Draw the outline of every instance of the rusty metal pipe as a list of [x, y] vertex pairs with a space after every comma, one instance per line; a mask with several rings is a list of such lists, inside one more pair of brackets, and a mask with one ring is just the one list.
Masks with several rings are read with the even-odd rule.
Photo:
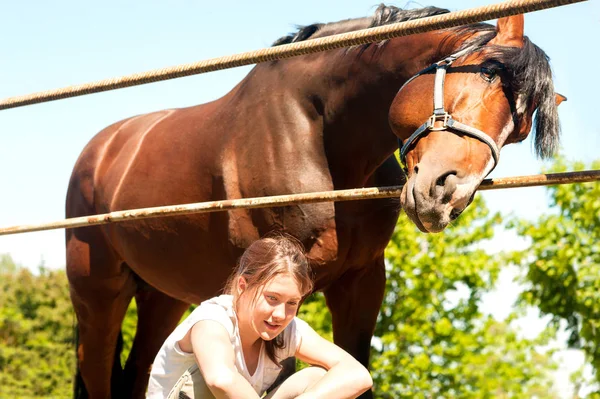
[[[261, 208], [306, 203], [310, 203], [399, 197], [403, 186], [392, 186], [388, 187], [380, 187], [364, 188], [263, 197], [240, 199], [234, 199], [166, 206], [117, 211], [104, 214], [72, 218], [46, 223], [13, 226], [0, 228], [0, 236], [64, 228], [73, 228], [167, 216], [227, 211], [227, 210]], [[600, 170], [583, 171], [523, 176], [489, 179], [483, 181], [477, 190], [487, 190], [590, 182], [600, 180]]]

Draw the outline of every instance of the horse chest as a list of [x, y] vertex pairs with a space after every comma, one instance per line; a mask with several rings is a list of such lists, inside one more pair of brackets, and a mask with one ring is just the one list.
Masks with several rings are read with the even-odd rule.
[[323, 229], [315, 230], [305, 243], [308, 255], [312, 262], [315, 275], [317, 289], [325, 287], [349, 270], [368, 267], [377, 259], [381, 258], [392, 234], [398, 217], [399, 208], [397, 199], [384, 199], [361, 204], [355, 203], [338, 203], [335, 212]]

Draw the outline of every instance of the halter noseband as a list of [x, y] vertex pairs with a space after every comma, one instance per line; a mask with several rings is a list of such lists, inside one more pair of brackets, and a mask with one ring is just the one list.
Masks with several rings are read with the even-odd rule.
[[[422, 70], [405, 82], [398, 92], [399, 93], [405, 86], [418, 77], [432, 70], [436, 70], [434, 89], [434, 108], [433, 113], [404, 143], [398, 138], [400, 153], [400, 158], [406, 171], [406, 156], [411, 147], [418, 141], [418, 139], [432, 131], [441, 131], [445, 130], [453, 133], [458, 132], [477, 139], [483, 142], [490, 148], [494, 162], [493, 170], [498, 163], [500, 151], [494, 140], [487, 134], [480, 130], [456, 121], [444, 108], [444, 85], [447, 69], [454, 61], [473, 49], [466, 48], [443, 59]], [[442, 126], [434, 126], [437, 121], [442, 122]]]

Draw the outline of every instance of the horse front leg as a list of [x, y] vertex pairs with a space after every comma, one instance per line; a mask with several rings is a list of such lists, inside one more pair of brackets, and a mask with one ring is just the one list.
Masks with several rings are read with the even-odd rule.
[[[352, 355], [366, 367], [369, 368], [370, 346], [381, 304], [383, 300], [386, 279], [384, 260], [382, 255], [379, 259], [357, 270], [350, 270], [328, 288], [325, 292], [326, 301], [332, 315], [334, 342]], [[365, 399], [374, 397], [372, 391], [368, 391], [360, 397]]]

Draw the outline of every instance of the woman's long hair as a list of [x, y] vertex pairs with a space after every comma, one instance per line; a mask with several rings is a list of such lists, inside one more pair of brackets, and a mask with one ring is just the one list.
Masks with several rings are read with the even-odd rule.
[[[255, 293], [251, 304], [255, 302], [262, 290], [260, 289], [275, 277], [283, 274], [290, 275], [297, 282], [299, 289], [303, 296], [309, 294], [313, 288], [312, 273], [302, 245], [298, 240], [287, 234], [276, 232], [254, 242], [248, 247], [240, 258], [234, 273], [230, 276], [225, 288], [224, 292], [233, 296], [233, 302], [235, 307], [240, 295], [237, 289], [237, 285], [240, 277], [244, 277], [246, 281], [246, 288], [244, 292], [248, 292], [255, 288], [259, 288]], [[274, 363], [279, 364], [283, 359], [276, 359], [276, 349], [283, 349], [285, 345], [283, 338], [283, 334], [279, 334], [275, 339], [265, 342], [265, 348], [268, 356]]]

